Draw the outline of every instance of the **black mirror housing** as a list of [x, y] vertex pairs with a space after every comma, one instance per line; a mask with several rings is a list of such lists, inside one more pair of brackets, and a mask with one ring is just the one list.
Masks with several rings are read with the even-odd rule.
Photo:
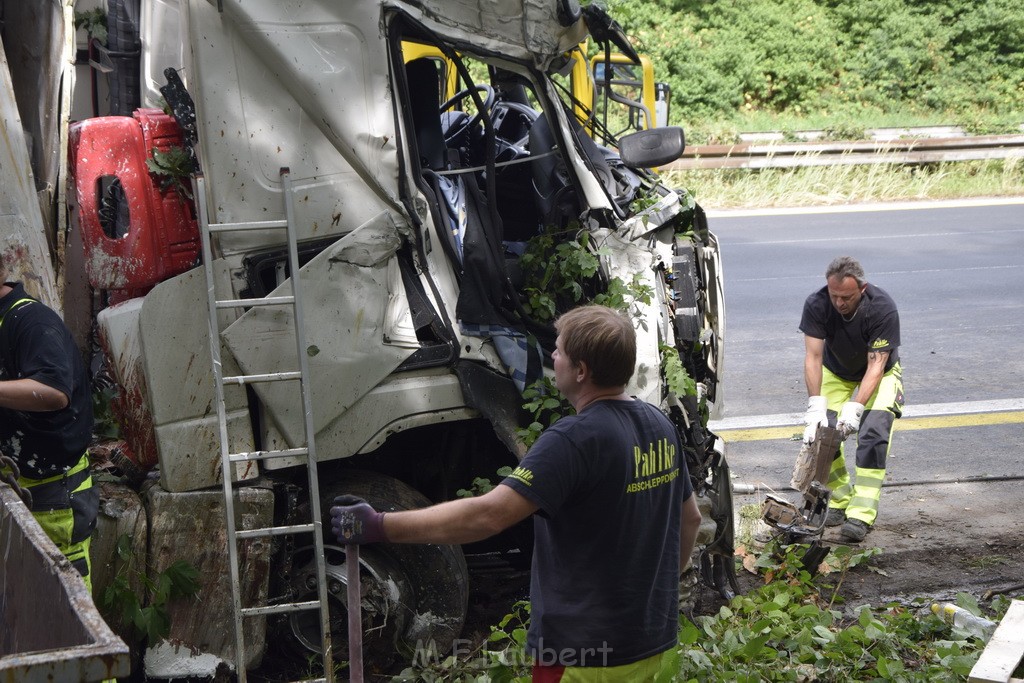
[[618, 142], [619, 155], [622, 161], [626, 166], [634, 168], [651, 168], [661, 166], [676, 160], [681, 156], [685, 148], [685, 135], [682, 127], [674, 126], [668, 126], [639, 131], [622, 137]]

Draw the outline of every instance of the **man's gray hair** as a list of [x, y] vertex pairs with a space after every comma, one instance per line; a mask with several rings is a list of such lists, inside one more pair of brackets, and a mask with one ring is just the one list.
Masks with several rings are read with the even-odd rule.
[[834, 259], [829, 265], [826, 272], [826, 279], [830, 279], [834, 276], [838, 277], [840, 281], [848, 277], [854, 278], [859, 286], [863, 286], [865, 282], [865, 274], [863, 268], [857, 260], [849, 256], [841, 256]]

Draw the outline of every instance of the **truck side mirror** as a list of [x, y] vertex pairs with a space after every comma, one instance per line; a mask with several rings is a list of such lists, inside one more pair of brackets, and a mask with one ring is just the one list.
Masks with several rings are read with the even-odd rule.
[[619, 155], [622, 161], [626, 166], [634, 168], [651, 168], [661, 166], [677, 159], [681, 156], [685, 148], [685, 138], [683, 128], [676, 126], [668, 126], [639, 131], [622, 137], [618, 142]]

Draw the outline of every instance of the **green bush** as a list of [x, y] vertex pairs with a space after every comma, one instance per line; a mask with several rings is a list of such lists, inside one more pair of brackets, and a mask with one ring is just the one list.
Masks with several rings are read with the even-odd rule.
[[834, 116], [855, 121], [866, 115], [902, 114], [908, 118], [927, 116], [947, 117], [950, 123], [998, 117], [1024, 119], [1024, 6], [1013, 0], [939, 0], [925, 4], [902, 0], [676, 0], [611, 0], [609, 9], [655, 63], [656, 77], [672, 86], [672, 121], [689, 125], [699, 121], [739, 119], [762, 112], [795, 116]]

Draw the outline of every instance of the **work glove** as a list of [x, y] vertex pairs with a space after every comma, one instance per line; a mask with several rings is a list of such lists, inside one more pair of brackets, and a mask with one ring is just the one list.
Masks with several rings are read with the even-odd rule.
[[837, 429], [846, 437], [859, 431], [860, 423], [863, 412], [865, 408], [862, 404], [852, 401], [848, 401], [843, 406], [839, 415], [837, 423]]
[[811, 396], [808, 400], [808, 405], [804, 420], [806, 425], [803, 437], [803, 442], [809, 444], [814, 441], [819, 426], [828, 426], [827, 405], [827, 399], [822, 396]]
[[343, 545], [354, 544], [366, 544], [388, 541], [383, 526], [384, 513], [376, 511], [363, 499], [356, 496], [346, 494], [335, 498], [330, 510], [332, 530], [339, 543]]

